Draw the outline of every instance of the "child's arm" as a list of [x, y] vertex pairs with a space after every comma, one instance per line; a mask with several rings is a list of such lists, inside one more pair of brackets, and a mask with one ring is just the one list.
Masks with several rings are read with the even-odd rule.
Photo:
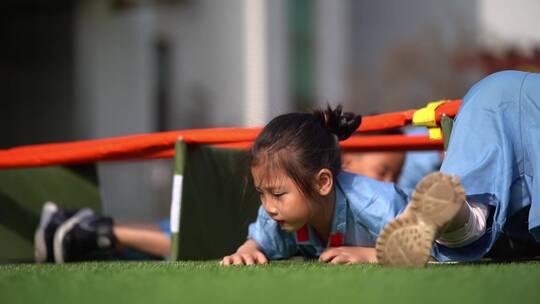
[[256, 242], [253, 240], [247, 240], [244, 244], [240, 246], [234, 254], [227, 256], [223, 258], [220, 264], [225, 266], [234, 265], [245, 265], [264, 264], [268, 263], [268, 259], [266, 257], [259, 249]]
[[375, 248], [365, 247], [349, 247], [344, 246], [340, 247], [331, 247], [326, 249], [319, 257], [319, 261], [327, 263], [338, 264], [345, 264], [368, 263], [377, 263], [376, 251]]

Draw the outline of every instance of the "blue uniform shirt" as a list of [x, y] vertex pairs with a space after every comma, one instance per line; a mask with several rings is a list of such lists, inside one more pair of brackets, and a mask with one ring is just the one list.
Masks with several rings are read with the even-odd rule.
[[403, 211], [407, 201], [406, 194], [393, 184], [380, 182], [363, 176], [342, 172], [336, 177], [336, 202], [328, 244], [323, 244], [311, 226], [307, 225], [293, 234], [283, 231], [275, 221], [271, 219], [262, 207], [259, 210], [257, 220], [249, 226], [248, 239], [254, 240], [265, 255], [271, 260], [289, 258], [298, 252], [308, 258], [317, 258], [326, 247], [350, 246], [374, 247], [377, 237], [385, 224]]

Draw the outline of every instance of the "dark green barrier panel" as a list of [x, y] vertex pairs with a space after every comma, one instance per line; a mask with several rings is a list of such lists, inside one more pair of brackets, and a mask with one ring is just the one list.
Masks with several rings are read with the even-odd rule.
[[94, 164], [89, 166], [65, 167], [48, 167], [40, 168], [0, 170], [0, 261], [32, 261], [34, 257], [33, 240], [34, 231], [38, 224], [42, 205], [47, 201], [52, 201], [65, 208], [74, 208], [89, 207], [99, 212], [101, 208], [100, 197], [97, 187], [97, 177]]
[[259, 198], [253, 187], [252, 182], [247, 180], [248, 167], [246, 151], [223, 149], [199, 145], [187, 145], [184, 172], [179, 237], [179, 260], [190, 260], [217, 259], [235, 251], [246, 239], [248, 224], [254, 221], [259, 204]]
[[446, 115], [443, 114], [441, 117], [441, 121], [440, 123], [443, 135], [444, 143], [444, 151], [447, 151], [449, 143], [451, 136], [453, 125], [454, 120]]

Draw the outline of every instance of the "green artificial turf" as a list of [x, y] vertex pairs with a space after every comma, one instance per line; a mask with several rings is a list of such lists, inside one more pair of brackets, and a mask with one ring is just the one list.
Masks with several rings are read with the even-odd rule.
[[540, 303], [540, 262], [512, 264], [461, 265], [432, 265], [421, 269], [399, 268], [387, 268], [375, 265], [338, 266], [295, 261], [274, 263], [267, 266], [245, 267], [220, 267], [214, 262], [192, 262], [88, 263], [61, 265], [42, 265], [22, 264], [0, 265], [0, 303], [208, 303], [450, 303], [454, 304], [473, 303]]

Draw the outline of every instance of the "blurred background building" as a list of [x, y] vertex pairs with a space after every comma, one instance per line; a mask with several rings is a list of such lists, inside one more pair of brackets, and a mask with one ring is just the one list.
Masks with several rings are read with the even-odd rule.
[[[400, 110], [422, 106], [430, 100], [462, 97], [471, 85], [488, 73], [505, 69], [540, 70], [540, 0], [522, 0], [510, 3], [503, 0], [411, 0], [407, 1], [389, 0], [4, 0], [0, 4], [0, 149], [29, 144], [87, 139], [188, 128], [262, 125], [275, 115], [292, 110], [305, 110], [327, 103], [342, 103], [348, 109], [365, 114]], [[124, 221], [154, 220], [168, 215], [172, 166], [169, 159], [134, 163], [107, 163], [98, 165], [105, 211]]]

